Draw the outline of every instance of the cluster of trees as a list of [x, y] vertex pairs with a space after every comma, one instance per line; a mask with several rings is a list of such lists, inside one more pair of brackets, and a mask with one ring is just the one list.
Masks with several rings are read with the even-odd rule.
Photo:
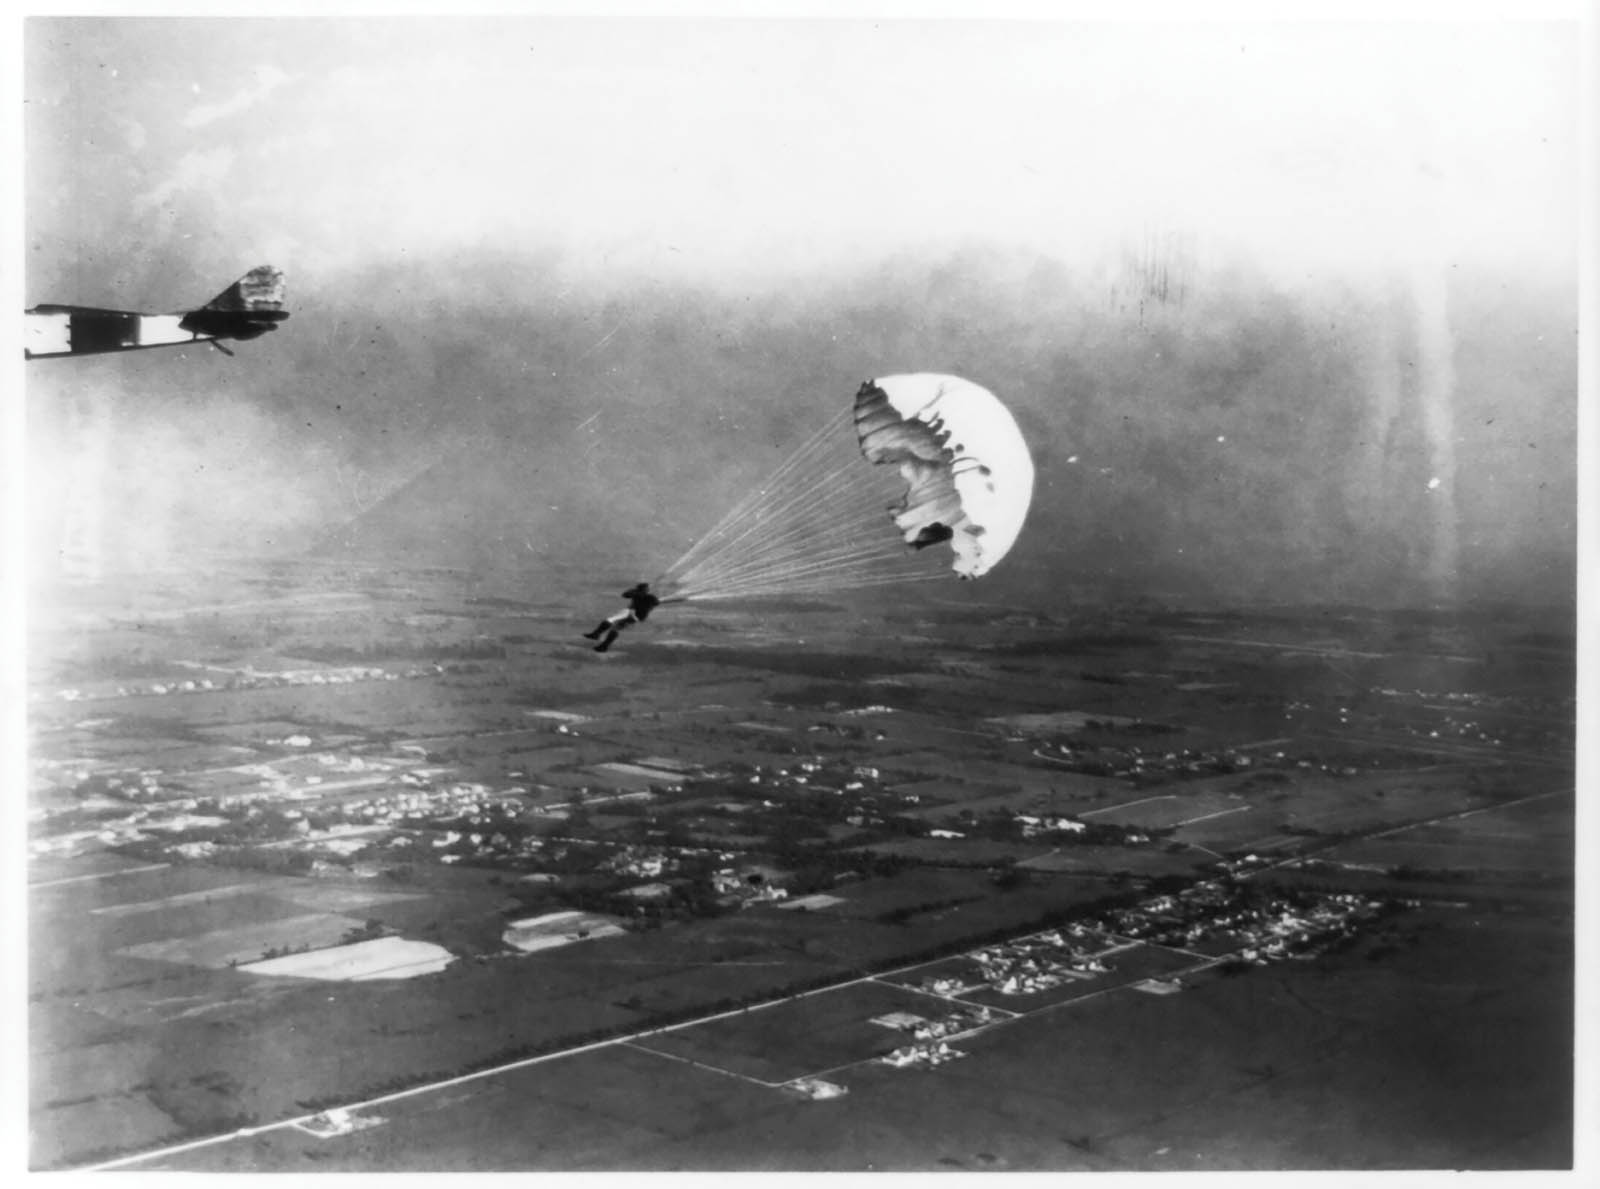
[[351, 927], [342, 937], [339, 944], [346, 945], [374, 939], [387, 935], [390, 931], [381, 921], [375, 918], [368, 918], [363, 924]]
[[[287, 956], [298, 953], [310, 952], [314, 947], [308, 942], [303, 942], [297, 945], [286, 944], [282, 946], [266, 948], [254, 961], [266, 961]], [[229, 959], [229, 966], [233, 967], [239, 964], [237, 959]]]
[[959, 906], [972, 901], [973, 897], [957, 897], [939, 898], [910, 905], [899, 906], [879, 914], [876, 919], [881, 922], [889, 924], [903, 924], [919, 915]]

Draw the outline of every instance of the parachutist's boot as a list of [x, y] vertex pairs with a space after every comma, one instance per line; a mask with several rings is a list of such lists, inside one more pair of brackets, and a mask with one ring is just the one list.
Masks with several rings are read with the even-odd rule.
[[617, 632], [611, 632], [605, 639], [595, 646], [594, 650], [598, 652], [606, 652], [617, 637]]
[[609, 625], [607, 621], [602, 621], [596, 628], [589, 632], [583, 634], [585, 638], [593, 640], [598, 640], [604, 633]]

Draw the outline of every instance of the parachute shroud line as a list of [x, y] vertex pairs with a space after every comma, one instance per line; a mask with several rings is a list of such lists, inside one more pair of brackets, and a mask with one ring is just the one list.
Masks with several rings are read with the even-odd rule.
[[[1032, 459], [1010, 412], [988, 390], [958, 377], [923, 373], [870, 380], [862, 385], [853, 405], [821, 426], [664, 572], [658, 581], [684, 601], [822, 592], [942, 578], [919, 553], [927, 545], [949, 542], [953, 558], [949, 567], [962, 577], [980, 577], [1006, 556], [1018, 536], [1030, 502], [1034, 475]], [[904, 483], [897, 495], [889, 489], [895, 472]]]

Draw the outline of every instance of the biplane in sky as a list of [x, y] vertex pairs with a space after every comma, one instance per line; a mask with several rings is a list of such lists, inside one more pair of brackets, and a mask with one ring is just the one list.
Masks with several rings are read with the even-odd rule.
[[274, 330], [290, 314], [282, 309], [285, 291], [282, 271], [270, 266], [261, 266], [253, 269], [201, 308], [168, 314], [152, 314], [61, 304], [44, 304], [25, 311], [24, 358], [96, 354], [207, 342], [231, 356], [220, 340], [251, 340]]

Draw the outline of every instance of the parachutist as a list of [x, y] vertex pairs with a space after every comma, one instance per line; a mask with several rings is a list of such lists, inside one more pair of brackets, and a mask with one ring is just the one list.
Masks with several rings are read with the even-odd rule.
[[628, 601], [628, 608], [601, 621], [593, 631], [583, 634], [586, 639], [601, 640], [593, 649], [598, 652], [605, 652], [617, 638], [621, 631], [635, 622], [642, 622], [662, 600], [649, 591], [649, 583], [642, 582], [620, 594], [622, 598]]

